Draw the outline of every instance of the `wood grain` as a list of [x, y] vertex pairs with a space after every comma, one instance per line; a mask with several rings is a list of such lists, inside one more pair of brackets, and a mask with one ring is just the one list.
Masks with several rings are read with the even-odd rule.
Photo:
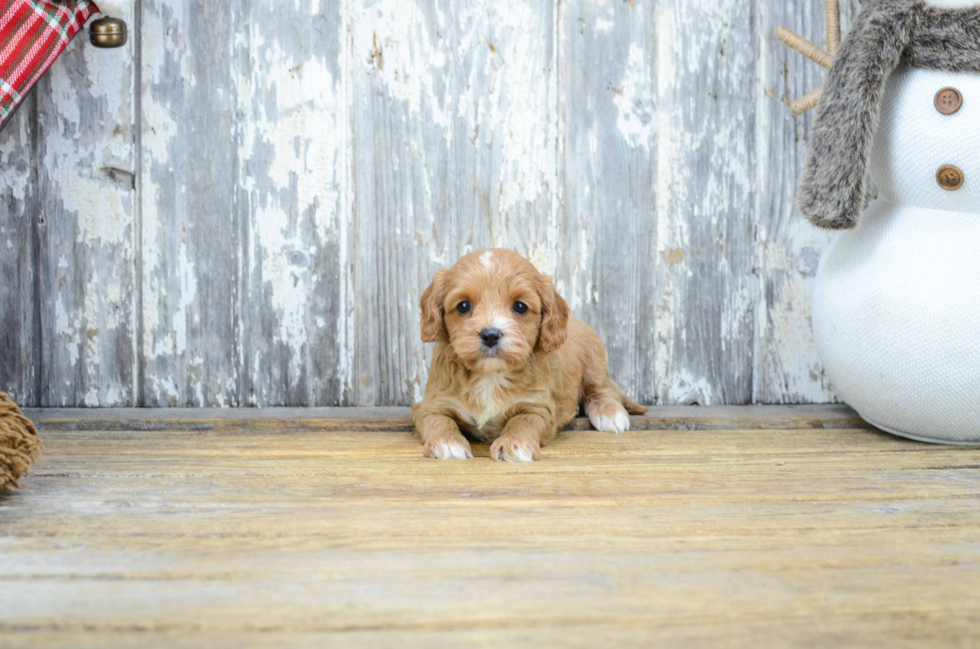
[[[810, 308], [813, 286], [819, 260], [834, 234], [812, 227], [796, 208], [795, 200], [798, 178], [802, 171], [814, 113], [794, 118], [787, 107], [789, 101], [801, 97], [822, 85], [827, 72], [780, 43], [775, 36], [776, 26], [785, 25], [817, 44], [823, 44], [826, 36], [824, 10], [820, 3], [800, 1], [772, 3], [761, 16], [762, 48], [760, 63], [763, 88], [757, 108], [759, 131], [759, 158], [758, 259], [761, 285], [759, 293], [754, 401], [765, 403], [827, 402], [837, 399], [817, 353], [810, 324]], [[842, 23], [846, 26], [859, 8], [859, 2], [841, 2]]]
[[[780, 23], [823, 45], [825, 34], [822, 4], [808, 0], [698, 3], [670, 0], [644, 2], [383, 0], [206, 3], [199, 0], [121, 0], [117, 11], [130, 23], [132, 39], [125, 49], [99, 53], [77, 38], [0, 138], [0, 242], [13, 252], [1, 261], [0, 385], [26, 405], [267, 406], [407, 405], [422, 395], [430, 352], [419, 340], [417, 300], [436, 270], [476, 247], [514, 247], [551, 275], [575, 312], [596, 327], [607, 343], [613, 377], [642, 402], [663, 404], [818, 403], [836, 400], [811, 340], [809, 308], [814, 272], [831, 235], [813, 229], [792, 207], [812, 116], [794, 119], [784, 102], [819, 86], [825, 72], [774, 39]], [[845, 31], [860, 2], [841, 3]]]
[[38, 405], [40, 358], [39, 320], [35, 311], [35, 278], [39, 264], [37, 220], [38, 214], [36, 147], [37, 126], [35, 93], [30, 93], [13, 116], [8, 119], [0, 134], [0, 214], [0, 342], [0, 390], [6, 391], [16, 402], [27, 405]]
[[[136, 317], [136, 277], [135, 104], [133, 43], [111, 51], [93, 48], [84, 36], [74, 39], [36, 88], [38, 122], [37, 177], [39, 248], [39, 282], [41, 355], [38, 361], [42, 378], [40, 401], [49, 405], [112, 406], [135, 405], [137, 392]], [[121, 6], [119, 18], [133, 21], [133, 2]]]
[[437, 267], [455, 260], [456, 252], [451, 239], [453, 211], [450, 202], [452, 194], [451, 159], [453, 99], [451, 81], [454, 57], [450, 4], [446, 1], [416, 3], [393, 0], [364, 0], [353, 3], [351, 18], [351, 72], [354, 194], [351, 232], [352, 264], [348, 309], [353, 355], [349, 369], [349, 402], [353, 405], [407, 404], [421, 397], [427, 368], [417, 317], [418, 300]]
[[240, 194], [247, 209], [242, 260], [244, 278], [242, 335], [240, 357], [247, 405], [331, 405], [344, 402], [347, 390], [344, 368], [349, 358], [343, 341], [347, 322], [344, 280], [348, 271], [346, 243], [349, 232], [345, 192], [350, 182], [347, 150], [351, 142], [347, 99], [346, 35], [341, 3], [322, 0], [305, 6], [277, 3], [244, 3], [247, 17], [241, 55], [248, 63], [241, 69], [233, 69], [239, 97], [242, 140], [238, 154], [243, 167]]
[[[695, 646], [970, 646], [979, 641], [980, 603], [980, 499], [977, 495], [980, 450], [929, 446], [862, 429], [766, 429], [764, 408], [751, 417], [758, 429], [638, 431], [616, 436], [584, 431], [564, 432], [533, 466], [490, 463], [485, 445], [475, 445], [476, 461], [448, 462], [423, 460], [418, 442], [407, 433], [294, 430], [288, 417], [269, 429], [253, 430], [246, 419], [222, 429], [75, 431], [42, 427], [47, 451], [21, 491], [0, 500], [0, 646], [243, 646], [326, 643], [332, 646], [592, 646], [611, 642]], [[109, 421], [114, 414], [97, 411], [86, 416]]]
[[243, 249], [245, 236], [245, 180], [240, 172], [239, 149], [243, 136], [238, 111], [238, 97], [245, 67], [241, 42], [245, 33], [241, 2], [217, 3], [198, 0], [147, 0], [142, 3], [141, 44], [141, 139], [142, 283], [143, 365], [140, 406], [227, 406], [245, 403], [241, 364]]
[[[546, 0], [527, 0], [517, 3], [500, 0], [482, 0], [451, 11], [458, 57], [453, 60], [453, 81], [455, 105], [452, 111], [455, 197], [457, 256], [484, 247], [508, 247], [528, 257], [543, 273], [554, 276], [564, 255], [558, 240], [558, 225], [561, 218], [557, 153], [561, 144], [557, 111], [559, 100], [559, 59], [557, 26], [561, 4]], [[452, 257], [442, 264], [452, 264]]]
[[756, 132], [755, 104], [758, 30], [752, 4], [736, 0], [699, 4], [678, 0], [658, 2], [658, 101], [657, 252], [658, 293], [654, 321], [658, 344], [656, 355], [656, 390], [660, 403], [749, 403], [752, 398], [752, 368], [757, 278], [754, 267], [755, 222], [750, 215], [755, 186]]
[[655, 402], [655, 359], [657, 335], [654, 319], [658, 261], [656, 257], [657, 209], [656, 187], [658, 142], [656, 94], [656, 28], [654, 3], [600, 3], [580, 1], [564, 3], [560, 28], [561, 74], [559, 114], [562, 136], [560, 161], [564, 215], [560, 225], [561, 257], [558, 285], [574, 313], [594, 326], [606, 344], [612, 376], [628, 394], [649, 403]]

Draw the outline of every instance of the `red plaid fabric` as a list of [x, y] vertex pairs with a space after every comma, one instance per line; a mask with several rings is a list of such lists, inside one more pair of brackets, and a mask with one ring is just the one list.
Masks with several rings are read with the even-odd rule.
[[56, 2], [49, 0], [0, 0], [0, 126], [7, 119], [30, 89], [52, 64], [92, 14], [98, 12], [97, 5], [87, 0], [71, 0]]

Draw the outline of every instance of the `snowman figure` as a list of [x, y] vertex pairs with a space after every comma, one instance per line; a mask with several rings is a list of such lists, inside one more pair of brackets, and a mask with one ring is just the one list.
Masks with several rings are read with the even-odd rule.
[[[817, 106], [817, 116], [797, 199], [801, 210], [817, 226], [841, 230], [820, 262], [811, 312], [815, 340], [827, 373], [840, 396], [874, 426], [891, 433], [923, 441], [980, 445], [980, 2], [976, 0], [866, 0], [835, 56]], [[869, 171], [878, 190], [878, 199], [865, 209], [865, 176]]]

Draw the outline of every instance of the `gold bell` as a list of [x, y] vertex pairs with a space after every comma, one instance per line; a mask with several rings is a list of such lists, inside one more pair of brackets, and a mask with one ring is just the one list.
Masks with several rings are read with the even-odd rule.
[[92, 22], [89, 31], [92, 45], [102, 48], [113, 48], [120, 47], [126, 44], [127, 40], [127, 26], [125, 22], [119, 18], [105, 17]]

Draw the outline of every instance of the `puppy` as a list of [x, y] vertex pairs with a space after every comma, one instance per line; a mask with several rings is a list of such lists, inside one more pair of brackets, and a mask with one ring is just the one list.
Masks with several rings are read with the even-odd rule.
[[473, 252], [461, 258], [452, 268], [440, 270], [421, 298], [421, 340], [437, 343], [423, 400], [413, 406], [413, 420], [426, 457], [441, 459], [472, 459], [470, 444], [460, 431], [491, 444], [490, 455], [493, 460], [529, 462], [539, 459], [539, 451], [583, 408], [595, 429], [619, 434], [630, 428], [628, 413], [641, 414], [648, 410], [624, 396], [609, 376], [606, 349], [594, 329], [569, 314], [566, 302], [556, 292], [550, 278], [539, 273], [530, 262], [510, 250], [494, 249]]

